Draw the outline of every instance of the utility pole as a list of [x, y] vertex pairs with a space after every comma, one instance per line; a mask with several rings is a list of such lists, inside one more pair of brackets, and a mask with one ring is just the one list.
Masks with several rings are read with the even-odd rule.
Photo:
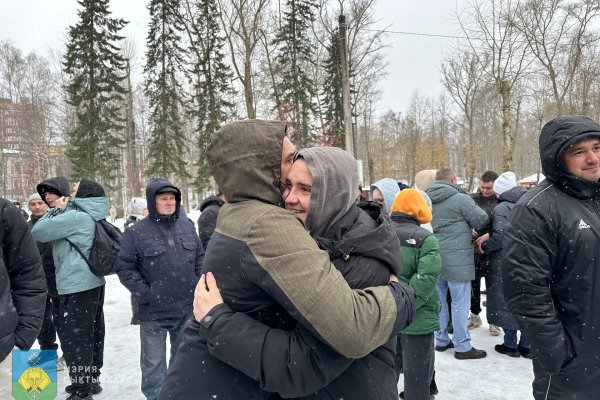
[[345, 147], [347, 151], [355, 157], [352, 123], [352, 115], [350, 99], [349, 65], [348, 61], [347, 40], [347, 29], [345, 15], [341, 14], [338, 18], [339, 26], [339, 38], [340, 42], [341, 64], [342, 88], [342, 97], [344, 117], [345, 141]]

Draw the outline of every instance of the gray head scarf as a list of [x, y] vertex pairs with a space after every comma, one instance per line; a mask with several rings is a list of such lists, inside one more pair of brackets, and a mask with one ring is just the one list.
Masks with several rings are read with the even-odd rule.
[[313, 183], [311, 193], [310, 206], [306, 220], [306, 226], [312, 236], [322, 236], [335, 223], [340, 220], [357, 201], [357, 193], [359, 182], [357, 162], [354, 157], [342, 149], [334, 147], [314, 147], [300, 150], [297, 155], [304, 159], [313, 178]]

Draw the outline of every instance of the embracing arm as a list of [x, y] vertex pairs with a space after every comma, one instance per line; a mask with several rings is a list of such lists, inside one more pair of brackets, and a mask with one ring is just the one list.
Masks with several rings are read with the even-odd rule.
[[500, 207], [495, 208], [492, 214], [492, 229], [489, 236], [489, 239], [481, 243], [481, 249], [486, 253], [497, 251], [503, 248], [504, 231], [508, 225], [508, 218], [511, 211], [506, 207]]
[[321, 251], [296, 218], [284, 211], [275, 218], [264, 217], [254, 225], [247, 242], [248, 248], [257, 263], [248, 263], [244, 270], [247, 278], [267, 292], [298, 322], [319, 339], [347, 358], [361, 358], [386, 342], [391, 336], [410, 324], [414, 313], [414, 294], [410, 288], [397, 282], [391, 282], [386, 286], [357, 290], [352, 290], [337, 269], [332, 265], [326, 252]]
[[194, 302], [194, 313], [200, 333], [206, 340], [210, 354], [258, 382], [262, 390], [278, 393], [287, 398], [306, 396], [327, 385], [337, 377], [354, 361], [341, 356], [327, 345], [317, 339], [305, 328], [299, 325], [288, 331], [271, 328], [243, 313], [233, 311], [223, 302], [213, 275], [209, 272], [207, 276], [203, 274], [196, 288]]
[[502, 265], [504, 295], [510, 309], [515, 315], [521, 329], [531, 344], [532, 351], [539, 362], [549, 373], [557, 373], [565, 362], [572, 356], [567, 336], [557, 315], [551, 294], [550, 284], [554, 262], [553, 261], [557, 254], [556, 238], [547, 219], [535, 210], [525, 205], [517, 204], [510, 215], [509, 225], [505, 231], [504, 254]]

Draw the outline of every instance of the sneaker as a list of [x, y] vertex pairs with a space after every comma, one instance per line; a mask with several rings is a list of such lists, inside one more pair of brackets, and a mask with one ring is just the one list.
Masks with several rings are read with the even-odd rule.
[[454, 348], [453, 342], [451, 340], [447, 345], [443, 346], [436, 345], [435, 348], [435, 350], [439, 352], [443, 352], [447, 350], [447, 349]]
[[468, 351], [464, 352], [459, 352], [455, 351], [454, 356], [456, 359], [460, 360], [479, 359], [484, 358], [488, 355], [487, 354], [484, 350], [479, 350], [473, 347]]
[[57, 360], [57, 365], [56, 367], [57, 371], [62, 371], [66, 369], [67, 367], [66, 362], [63, 355]]
[[501, 333], [501, 331], [499, 327], [495, 325], [490, 324], [489, 329], [491, 337], [492, 336], [499, 336]]
[[479, 315], [473, 314], [471, 312], [471, 314], [468, 320], [468, 326], [467, 326], [469, 330], [472, 329], [480, 327], [482, 325], [482, 321]]
[[527, 359], [531, 359], [533, 358], [531, 352], [529, 348], [521, 346], [518, 346], [518, 351], [521, 356]]
[[[93, 395], [100, 393], [103, 389], [99, 382], [94, 382], [96, 383], [92, 383], [90, 389], [90, 393]], [[75, 388], [74, 390], [73, 384], [66, 386], [65, 389], [66, 393], [70, 394], [74, 394]]]
[[71, 394], [65, 399], [68, 400], [93, 400], [92, 396], [88, 394], [87, 396], [83, 397], [80, 396], [76, 394]]
[[520, 356], [519, 351], [517, 348], [511, 348], [503, 344], [498, 344], [500, 345], [495, 345], [495, 351], [501, 354], [504, 354], [514, 358], [518, 358]]

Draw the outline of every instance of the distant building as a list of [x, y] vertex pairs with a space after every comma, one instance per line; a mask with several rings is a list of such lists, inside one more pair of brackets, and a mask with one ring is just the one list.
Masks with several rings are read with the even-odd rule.
[[64, 155], [65, 144], [57, 141], [49, 142], [44, 117], [36, 106], [30, 103], [15, 103], [9, 99], [0, 97], [0, 195], [9, 199], [23, 201], [35, 190], [35, 185], [49, 176], [66, 175], [67, 167]]

